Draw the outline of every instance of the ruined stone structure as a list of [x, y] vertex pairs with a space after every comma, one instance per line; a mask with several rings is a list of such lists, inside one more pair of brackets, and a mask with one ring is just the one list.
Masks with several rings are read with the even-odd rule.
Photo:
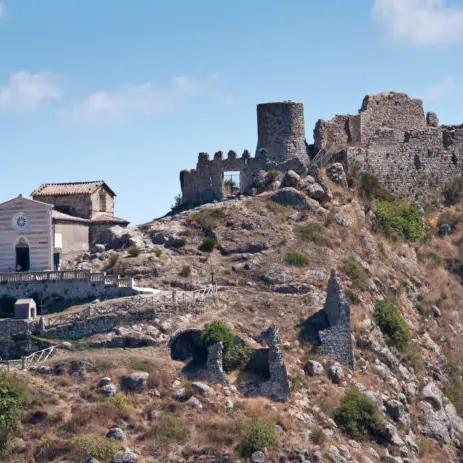
[[260, 171], [276, 170], [282, 172], [293, 170], [300, 174], [305, 174], [310, 161], [308, 153], [309, 148], [305, 139], [305, 134], [303, 104], [292, 102], [274, 103], [260, 104], [257, 109], [258, 121], [258, 143], [255, 158], [246, 149], [240, 158], [235, 151], [228, 151], [228, 157], [224, 159], [223, 152], [217, 151], [212, 160], [207, 153], [199, 153], [196, 169], [181, 171], [180, 178], [183, 205], [195, 206], [210, 202], [223, 200], [225, 196], [224, 187], [224, 172], [240, 172], [239, 190], [243, 193], [250, 193], [255, 182], [254, 180]]
[[320, 167], [338, 161], [344, 163], [348, 170], [365, 171], [372, 174], [388, 189], [399, 198], [404, 198], [426, 202], [439, 202], [442, 198], [445, 184], [463, 172], [463, 126], [440, 126], [436, 113], [429, 113], [425, 116], [422, 100], [411, 98], [403, 93], [389, 92], [366, 96], [358, 115], [338, 115], [329, 121], [318, 120], [314, 132], [314, 163]]
[[328, 328], [318, 333], [321, 343], [316, 349], [317, 354], [329, 356], [353, 369], [354, 365], [353, 347], [352, 344], [350, 322], [350, 308], [345, 296], [342, 284], [335, 271], [332, 270], [328, 284], [325, 304], [323, 310], [325, 313], [329, 326]]

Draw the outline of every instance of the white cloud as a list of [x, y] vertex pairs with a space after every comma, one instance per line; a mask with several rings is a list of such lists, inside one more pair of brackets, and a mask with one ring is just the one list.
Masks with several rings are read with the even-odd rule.
[[11, 76], [7, 85], [0, 86], [0, 110], [7, 110], [19, 113], [28, 113], [33, 112], [48, 104], [53, 100], [61, 98], [63, 94], [63, 89], [62, 85], [63, 81], [62, 77], [58, 75], [46, 72], [42, 72], [34, 74], [27, 71], [20, 71]]
[[463, 40], [463, 6], [452, 6], [445, 0], [374, 0], [372, 15], [374, 21], [392, 40], [418, 46], [422, 46], [455, 43]]
[[3, 1], [4, 0], [0, 0], [0, 18], [1, 20], [4, 16], [5, 18], [6, 12], [5, 5]]
[[456, 98], [457, 88], [456, 80], [452, 77], [445, 77], [439, 82], [435, 84], [428, 87], [425, 92], [426, 99], [435, 101], [452, 100]]
[[122, 123], [134, 117], [160, 114], [168, 111], [192, 97], [215, 91], [215, 86], [220, 77], [217, 73], [208, 75], [203, 81], [183, 76], [175, 77], [171, 85], [166, 88], [157, 87], [153, 82], [147, 82], [140, 85], [127, 85], [115, 91], [101, 91], [91, 94], [81, 101], [73, 105], [65, 114], [65, 118], [68, 122], [87, 125], [105, 125]]

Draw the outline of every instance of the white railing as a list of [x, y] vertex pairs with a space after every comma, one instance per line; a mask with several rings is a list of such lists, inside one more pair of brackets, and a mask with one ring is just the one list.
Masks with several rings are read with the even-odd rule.
[[28, 356], [22, 357], [21, 359], [13, 360], [9, 360], [4, 362], [8, 369], [12, 368], [23, 369], [27, 369], [32, 366], [37, 365], [45, 361], [51, 356], [55, 349], [55, 346], [51, 346], [51, 347], [35, 352]]
[[131, 278], [122, 278], [118, 275], [106, 275], [103, 273], [92, 273], [88, 271], [78, 270], [67, 270], [63, 271], [26, 272], [15, 273], [13, 272], [4, 273], [0, 273], [0, 283], [11, 283], [41, 281], [52, 281], [75, 280], [89, 280], [90, 282], [101, 283], [106, 286], [129, 287], [133, 287], [133, 282]]

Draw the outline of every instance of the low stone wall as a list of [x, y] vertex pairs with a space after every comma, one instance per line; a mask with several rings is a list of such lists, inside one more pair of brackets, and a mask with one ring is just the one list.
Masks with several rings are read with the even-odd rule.
[[134, 290], [129, 287], [121, 287], [105, 285], [104, 282], [96, 282], [89, 279], [75, 279], [73, 280], [61, 280], [5, 282], [0, 282], [0, 297], [5, 296], [18, 299], [23, 298], [35, 298], [38, 308], [42, 306], [47, 309], [59, 310], [75, 303], [89, 301], [96, 299], [109, 299], [134, 295]]
[[38, 321], [32, 321], [9, 319], [0, 320], [0, 337], [6, 337], [12, 335], [33, 333], [38, 331]]

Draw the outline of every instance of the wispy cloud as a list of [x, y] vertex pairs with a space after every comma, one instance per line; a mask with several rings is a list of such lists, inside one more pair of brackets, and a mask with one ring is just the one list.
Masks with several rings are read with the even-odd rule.
[[103, 90], [89, 95], [66, 111], [64, 113], [65, 120], [71, 123], [89, 125], [106, 125], [123, 123], [135, 117], [153, 115], [167, 112], [189, 99], [209, 92], [213, 93], [220, 78], [219, 74], [215, 73], [207, 75], [204, 79], [196, 79], [184, 76], [175, 77], [170, 85], [164, 88], [156, 86], [153, 82], [146, 82], [139, 85], [126, 85], [114, 91]]
[[42, 72], [34, 74], [28, 71], [20, 71], [12, 75], [6, 85], [0, 86], [0, 110], [6, 110], [18, 113], [30, 113], [36, 111], [42, 107], [47, 105], [52, 101], [61, 98], [63, 94], [63, 77], [56, 74], [46, 72]]
[[4, 1], [2, 0], [0, 0], [0, 19], [4, 18], [6, 14], [6, 10]]
[[456, 99], [457, 93], [458, 91], [457, 84], [454, 77], [450, 76], [444, 78], [439, 82], [430, 86], [426, 89], [425, 94], [426, 99], [436, 101], [452, 100]]
[[418, 46], [423, 46], [455, 43], [463, 41], [463, 6], [450, 6], [446, 0], [374, 0], [372, 15], [373, 20], [389, 38], [395, 41]]

